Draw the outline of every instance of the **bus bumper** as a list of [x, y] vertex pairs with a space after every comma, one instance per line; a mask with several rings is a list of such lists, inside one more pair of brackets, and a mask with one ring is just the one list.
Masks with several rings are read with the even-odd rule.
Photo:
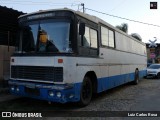
[[76, 102], [80, 100], [80, 84], [65, 84], [61, 85], [41, 84], [34, 83], [22, 82], [15, 80], [9, 80], [8, 83], [10, 87], [10, 90], [11, 94], [17, 95], [20, 96], [28, 97], [37, 99], [44, 100], [51, 102], [67, 103], [68, 102]]

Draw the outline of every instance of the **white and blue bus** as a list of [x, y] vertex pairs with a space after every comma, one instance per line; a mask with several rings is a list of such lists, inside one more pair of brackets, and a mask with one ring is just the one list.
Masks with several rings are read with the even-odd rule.
[[20, 16], [19, 18], [20, 34], [18, 48], [11, 58], [10, 77], [9, 83], [11, 94], [45, 100], [51, 102], [58, 102], [62, 103], [71, 102], [76, 102], [83, 106], [87, 105], [89, 104], [94, 93], [99, 93], [123, 84], [130, 82], [137, 84], [140, 78], [146, 75], [146, 65], [147, 61], [146, 54], [146, 48], [145, 44], [141, 42], [121, 31], [99, 18], [73, 10], [67, 9], [58, 9], [54, 10], [46, 10]]

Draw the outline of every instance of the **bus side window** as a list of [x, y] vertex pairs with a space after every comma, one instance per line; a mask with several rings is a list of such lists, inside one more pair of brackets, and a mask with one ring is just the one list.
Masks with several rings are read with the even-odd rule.
[[109, 47], [114, 47], [112, 48], [116, 47], [114, 45], [114, 32], [111, 30], [109, 30]]
[[101, 37], [102, 45], [104, 46], [108, 46], [108, 35], [109, 37], [108, 33], [108, 29], [102, 26], [101, 27]]
[[114, 35], [114, 31], [102, 26], [101, 27], [101, 41], [103, 46], [106, 46], [114, 48], [115, 46], [115, 40]]
[[[97, 31], [86, 26], [85, 27], [85, 32], [83, 38], [84, 39], [80, 39], [84, 41], [80, 43], [81, 42], [78, 42], [82, 45], [80, 46], [87, 47], [97, 48]], [[84, 44], [81, 44], [82, 43]]]
[[97, 32], [97, 31], [93, 29], [90, 29], [90, 33], [91, 43], [91, 47], [93, 48], [97, 48], [98, 47], [97, 44], [97, 39], [98, 41], [97, 37], [98, 39]]

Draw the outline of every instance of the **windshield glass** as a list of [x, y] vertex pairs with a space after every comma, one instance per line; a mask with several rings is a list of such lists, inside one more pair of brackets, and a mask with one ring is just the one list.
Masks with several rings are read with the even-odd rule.
[[160, 67], [160, 65], [151, 65], [147, 68], [154, 69], [159, 69]]
[[27, 52], [72, 52], [72, 49], [68, 46], [71, 46], [69, 40], [70, 23], [69, 22], [49, 20], [43, 20], [45, 21], [40, 21], [32, 22], [22, 25], [21, 28], [20, 36], [22, 47], [20, 47], [20, 51]]

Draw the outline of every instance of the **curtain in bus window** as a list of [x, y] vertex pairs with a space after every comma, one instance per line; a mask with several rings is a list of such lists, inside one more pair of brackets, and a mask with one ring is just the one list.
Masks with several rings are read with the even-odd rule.
[[26, 26], [23, 31], [23, 44], [22, 42], [23, 51], [27, 52], [30, 51], [35, 51], [36, 45], [37, 36], [38, 26], [36, 25], [29, 25], [31, 26]]
[[92, 29], [90, 29], [90, 33], [91, 41], [91, 47], [93, 48], [97, 48], [97, 31]]
[[101, 35], [102, 45], [108, 46], [108, 29], [104, 27], [101, 27]]
[[83, 46], [88, 47], [90, 47], [90, 39], [89, 28], [87, 27], [85, 27], [85, 32], [83, 42]]
[[109, 47], [114, 47], [114, 32], [110, 30], [109, 31]]

